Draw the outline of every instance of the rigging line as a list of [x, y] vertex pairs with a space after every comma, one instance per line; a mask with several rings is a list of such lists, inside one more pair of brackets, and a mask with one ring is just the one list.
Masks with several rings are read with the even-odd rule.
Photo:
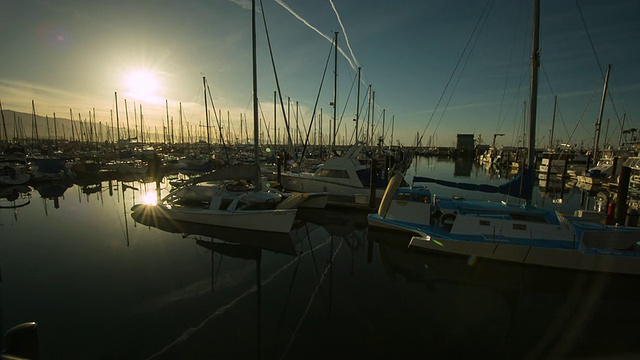
[[[345, 115], [349, 100], [356, 82], [357, 78], [354, 78], [346, 99], [345, 104], [344, 106], [338, 122], [337, 129], [340, 129], [341, 127], [344, 116]], [[338, 132], [338, 130], [335, 131]]]
[[302, 253], [297, 256], [298, 260], [294, 268], [289, 287], [289, 291], [288, 291], [285, 299], [283, 308], [278, 326], [275, 333], [275, 339], [277, 340], [279, 336], [280, 331], [282, 327], [286, 313], [293, 290], [293, 286], [297, 277], [298, 272], [302, 257]]
[[[583, 14], [578, 0], [576, 0], [576, 5], [587, 36], [598, 67], [598, 69], [601, 75], [602, 79], [605, 79], [605, 74], [604, 74], [602, 65], [600, 61], [596, 50]], [[609, 98], [619, 126], [621, 126], [620, 117], [612, 97], [610, 95]]]
[[468, 63], [472, 53], [478, 41], [480, 33], [484, 27], [489, 17], [490, 12], [495, 2], [494, 0], [490, 0], [491, 6], [489, 6], [486, 15], [474, 40], [462, 67], [461, 71], [459, 72], [458, 77], [451, 92], [450, 91], [449, 97], [442, 112], [439, 120], [434, 131], [434, 133], [436, 132], [443, 119], [447, 109], [451, 101]]
[[301, 164], [304, 157], [313, 122], [315, 117], [320, 96], [324, 82], [331, 57], [334, 50], [334, 44], [331, 44], [330, 48], [325, 65], [325, 68], [322, 75], [319, 88], [317, 93], [310, 124], [309, 128], [308, 128], [304, 146], [303, 147], [303, 151], [298, 161], [298, 165]]
[[268, 30], [265, 13], [262, 0], [260, 0], [260, 8], [262, 16], [264, 26], [265, 30], [265, 34], [268, 46], [272, 68], [273, 68], [277, 91], [280, 102], [283, 118], [285, 123], [285, 127], [287, 131], [288, 143], [291, 144], [293, 143], [290, 131], [290, 126], [284, 106], [280, 84], [275, 63], [275, 60]]
[[578, 119], [578, 121], [575, 126], [569, 137], [569, 139], [571, 139], [575, 133], [576, 130], [579, 125], [582, 125], [584, 129], [588, 132], [590, 132], [582, 123], [582, 121], [584, 117], [587, 110], [588, 106], [594, 98], [598, 90], [599, 89], [595, 88], [591, 95], [587, 104], [580, 115]]
[[489, 5], [494, 0], [488, 0], [479, 18], [475, 25], [471, 35], [469, 37], [461, 54], [457, 61], [453, 71], [448, 79], [444, 89], [440, 96], [424, 130], [422, 134], [419, 139], [418, 143], [421, 143], [425, 133], [431, 122], [448, 88], [451, 83], [456, 72], [466, 52], [468, 47], [474, 36], [479, 25], [480, 24]]
[[333, 253], [329, 263], [322, 274], [322, 276], [318, 285], [314, 290], [310, 298], [306, 308], [297, 325], [292, 334], [291, 338], [284, 351], [280, 359], [284, 359], [296, 338], [298, 332], [307, 316], [317, 294], [322, 286], [322, 282], [331, 268], [332, 268], [333, 261], [339, 252], [343, 244], [343, 241], [340, 242], [334, 253]]
[[[213, 108], [214, 117], [215, 117], [218, 127], [221, 145], [223, 146], [227, 160], [227, 164], [231, 163], [230, 162], [230, 157], [228, 148], [225, 143], [224, 136], [223, 136], [221, 123], [216, 110], [215, 105], [213, 101], [210, 88], [208, 82], [205, 77], [206, 86], [210, 101]], [[208, 134], [210, 130], [208, 126], [206, 130]], [[207, 95], [205, 92], [204, 96], [206, 97]], [[206, 145], [210, 146], [210, 144]]]
[[598, 56], [592, 39], [584, 17], [578, 0], [575, 1], [581, 20], [583, 25], [589, 42], [596, 61], [597, 62], [598, 70], [604, 80], [605, 76], [605, 75], [602, 69], [602, 66]]
[[[511, 64], [513, 63], [513, 59], [515, 50], [516, 39], [519, 32], [515, 31], [514, 32], [512, 41], [512, 45], [510, 53], [509, 61], [509, 65], [507, 68], [507, 72], [504, 83], [503, 92], [500, 104], [498, 116], [498, 123], [496, 126], [496, 133], [498, 133], [501, 127], [502, 119], [502, 115], [504, 103], [504, 99], [505, 99], [508, 82], [510, 76], [511, 70]], [[520, 5], [517, 17], [516, 24], [519, 24], [523, 11], [523, 6], [524, 0], [520, 1]]]
[[[186, 341], [199, 330], [203, 328], [210, 321], [224, 314], [228, 310], [235, 306], [236, 304], [249, 295], [257, 291], [257, 285], [253, 285], [237, 297], [225, 305], [220, 307], [212, 314], [207, 317], [196, 326], [187, 329], [173, 341], [162, 349], [148, 357], [147, 360], [152, 359], [162, 355], [173, 347]], [[296, 258], [277, 270], [261, 282], [261, 286], [266, 285], [275, 279], [275, 278], [300, 260]], [[330, 241], [326, 241], [320, 244], [315, 248], [316, 250], [327, 245]], [[313, 250], [309, 250], [299, 256], [304, 256]]]
[[[542, 70], [542, 72], [552, 95], [555, 96], [557, 95], [554, 90], [551, 84], [551, 82], [549, 78], [543, 63], [544, 62], [540, 61], [540, 67]], [[560, 118], [563, 126], [565, 129], [566, 135], [569, 136], [567, 143], [570, 143], [571, 139], [571, 137], [568, 130], [567, 125], [561, 115]], [[556, 109], [558, 113], [559, 111], [558, 106], [556, 103]]]
[[266, 122], [266, 119], [263, 112], [262, 107], [260, 101], [258, 104], [262, 118], [264, 126], [267, 130], [266, 132], [267, 134], [267, 144], [271, 144], [270, 132], [268, 131], [269, 127]]
[[[276, 341], [279, 337], [279, 334], [283, 324], [285, 315], [293, 290], [293, 286], [296, 279], [303, 252], [297, 256], [298, 260], [294, 269], [290, 283], [289, 290], [285, 299], [283, 308], [282, 312], [278, 326], [275, 333], [275, 337]], [[306, 233], [306, 238], [309, 239], [310, 235], [309, 226], [306, 222], [304, 226]]]

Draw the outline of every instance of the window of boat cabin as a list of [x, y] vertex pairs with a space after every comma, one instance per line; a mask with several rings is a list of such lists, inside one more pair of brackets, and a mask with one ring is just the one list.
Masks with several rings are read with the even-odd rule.
[[548, 223], [547, 219], [542, 215], [525, 214], [519, 213], [511, 213], [510, 215], [512, 219], [517, 220], [533, 222], [542, 223]]
[[322, 177], [343, 178], [349, 178], [347, 170], [322, 169], [321, 169], [317, 171], [315, 176]]
[[480, 220], [479, 223], [479, 225], [484, 226], [490, 226], [490, 221], [488, 220]]
[[526, 225], [522, 224], [513, 224], [513, 229], [516, 230], [525, 230], [527, 229]]

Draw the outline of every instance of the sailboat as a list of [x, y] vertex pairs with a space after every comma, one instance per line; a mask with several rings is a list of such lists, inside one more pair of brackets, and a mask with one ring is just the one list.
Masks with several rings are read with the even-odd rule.
[[264, 188], [260, 175], [259, 160], [259, 135], [256, 63], [255, 4], [252, 3], [253, 94], [254, 120], [254, 163], [233, 166], [219, 169], [171, 192], [156, 205], [136, 204], [131, 208], [132, 216], [149, 216], [188, 222], [192, 223], [271, 232], [286, 233], [290, 232], [297, 213], [297, 206], [305, 200], [305, 193], [288, 196]]
[[[640, 275], [640, 228], [608, 225], [588, 222], [581, 218], [563, 215], [552, 209], [540, 208], [530, 205], [514, 205], [503, 202], [475, 201], [459, 197], [447, 198], [434, 196], [426, 186], [418, 184], [434, 180], [415, 176], [411, 187], [401, 187], [402, 175], [398, 174], [391, 179], [377, 213], [368, 215], [369, 226], [405, 233], [411, 237], [409, 248], [466, 257], [473, 259], [481, 258], [522, 264], [587, 271]], [[529, 167], [521, 176], [525, 181], [519, 186], [523, 189], [531, 190], [533, 186], [532, 178], [535, 137], [535, 112], [537, 100], [537, 89], [539, 0], [535, 0], [534, 34], [532, 64], [532, 72], [529, 156]], [[531, 191], [525, 191], [523, 195], [510, 190], [518, 188], [518, 181], [513, 181], [500, 187], [494, 187], [489, 185], [451, 184], [464, 189], [500, 193], [531, 199]]]

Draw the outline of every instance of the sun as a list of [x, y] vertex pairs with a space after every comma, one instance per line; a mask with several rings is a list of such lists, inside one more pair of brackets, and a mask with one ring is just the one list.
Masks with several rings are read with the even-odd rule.
[[157, 205], [157, 194], [155, 191], [155, 190], [147, 193], [141, 197], [140, 202], [144, 204], [151, 205]]
[[152, 71], [138, 69], [130, 72], [129, 73], [126, 78], [126, 83], [129, 96], [148, 101], [152, 100], [157, 97], [157, 92], [159, 88], [159, 84], [156, 76]]

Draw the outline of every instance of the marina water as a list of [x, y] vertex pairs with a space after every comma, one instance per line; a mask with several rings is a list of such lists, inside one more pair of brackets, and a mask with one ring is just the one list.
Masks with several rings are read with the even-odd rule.
[[[43, 197], [37, 189], [32, 191], [27, 206], [0, 209], [0, 323], [3, 333], [16, 324], [36, 320], [42, 359], [143, 359], [258, 358], [262, 359], [369, 358], [525, 358], [617, 356], [640, 353], [639, 332], [640, 278], [536, 268], [408, 251], [408, 239], [366, 229], [366, 212], [335, 209], [302, 211], [292, 233], [284, 237], [171, 223], [142, 224], [131, 217], [131, 205], [157, 197], [156, 185], [164, 195], [170, 188], [167, 178], [158, 183], [107, 181], [91, 186], [72, 184], [58, 197]], [[432, 158], [416, 158], [407, 176], [407, 181], [415, 174], [458, 182], [500, 184], [506, 182], [509, 174], [497, 175], [474, 163]], [[567, 212], [604, 208], [596, 192], [575, 188], [535, 188], [533, 203]], [[474, 193], [433, 185], [432, 193], [507, 201], [502, 195]]]

